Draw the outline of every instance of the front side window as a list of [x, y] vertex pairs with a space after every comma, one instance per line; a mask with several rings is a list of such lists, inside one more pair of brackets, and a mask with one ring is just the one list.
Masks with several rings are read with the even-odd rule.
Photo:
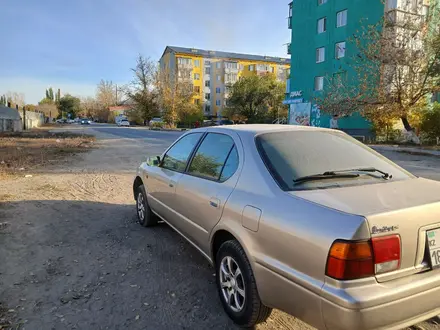
[[[202, 177], [215, 180], [219, 180], [226, 161], [234, 145], [233, 139], [228, 135], [213, 133], [208, 133], [200, 145], [194, 156], [188, 169], [188, 173]], [[230, 173], [232, 165], [228, 164], [228, 170]], [[226, 178], [229, 173], [225, 173]]]
[[161, 167], [179, 172], [183, 172], [185, 169], [189, 158], [192, 151], [196, 145], [203, 133], [192, 133], [183, 137], [172, 146], [167, 152], [164, 157], [162, 162]]
[[341, 27], [346, 25], [347, 23], [347, 10], [344, 10], [337, 13], [337, 27]]
[[345, 55], [346, 43], [344, 42], [338, 42], [340, 43], [336, 43], [335, 48], [335, 54], [336, 59], [339, 59], [345, 57]]
[[[256, 139], [257, 147], [269, 171], [282, 189], [289, 190], [318, 189], [351, 185], [358, 185], [408, 179], [414, 177], [384, 157], [379, 155], [353, 138], [338, 131], [287, 131], [283, 132], [267, 133], [259, 135]], [[363, 168], [373, 168], [392, 174], [392, 179], [384, 180], [381, 174], [376, 172], [353, 172], [361, 175], [351, 177], [305, 181], [295, 181], [296, 179], [327, 172], [343, 171]]]
[[323, 47], [319, 48], [317, 48], [316, 51], [316, 63], [320, 63], [325, 61], [325, 48]]

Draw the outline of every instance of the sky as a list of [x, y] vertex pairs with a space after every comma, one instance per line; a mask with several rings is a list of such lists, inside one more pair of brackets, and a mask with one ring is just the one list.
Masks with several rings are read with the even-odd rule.
[[130, 68], [134, 67], [137, 55], [141, 54], [158, 62], [167, 45], [283, 57], [287, 57], [285, 44], [290, 42], [290, 32], [287, 27], [288, 6], [289, 0], [102, 0], [1, 0], [0, 39], [3, 45], [0, 54], [0, 95], [10, 91], [25, 94], [26, 103], [35, 104], [43, 98], [47, 87], [61, 88], [62, 95], [68, 93], [78, 96], [94, 96], [97, 82], [103, 79], [119, 84], [127, 83], [131, 78]]

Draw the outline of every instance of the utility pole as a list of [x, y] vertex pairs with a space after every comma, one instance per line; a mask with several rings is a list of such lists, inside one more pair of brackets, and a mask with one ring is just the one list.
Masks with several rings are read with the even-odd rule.
[[[26, 109], [24, 105], [23, 108], [23, 130], [26, 130]], [[16, 105], [17, 111], [18, 109], [18, 105]]]

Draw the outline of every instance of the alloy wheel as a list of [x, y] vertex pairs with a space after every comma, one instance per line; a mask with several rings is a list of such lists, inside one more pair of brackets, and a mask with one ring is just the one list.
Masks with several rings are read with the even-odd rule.
[[246, 298], [245, 289], [245, 285], [243, 275], [240, 268], [235, 260], [231, 256], [227, 256], [222, 259], [220, 266], [219, 277], [221, 289], [225, 301], [232, 311], [236, 312], [240, 312], [244, 307]]
[[142, 192], [140, 192], [138, 193], [137, 202], [137, 206], [139, 219], [142, 221], [144, 221], [145, 217], [145, 212], [144, 197]]

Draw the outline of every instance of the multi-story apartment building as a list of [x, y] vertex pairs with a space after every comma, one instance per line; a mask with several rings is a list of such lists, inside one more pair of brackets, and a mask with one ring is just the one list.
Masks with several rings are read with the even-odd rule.
[[[362, 25], [375, 24], [386, 15], [392, 19], [396, 20], [405, 15], [418, 15], [422, 18], [428, 9], [429, 1], [435, 2], [440, 0], [388, 0], [384, 2], [380, 0], [294, 0], [289, 5], [288, 27], [292, 30], [291, 37], [291, 42], [288, 46], [288, 52], [291, 56], [291, 76], [288, 82], [287, 96], [285, 103], [289, 105], [289, 123], [326, 127], [330, 126], [331, 117], [321, 112], [313, 102], [314, 97], [321, 93], [330, 77], [343, 74], [346, 81], [356, 82], [355, 73], [348, 64], [350, 58], [357, 53], [356, 46], [348, 40], [360, 30]], [[371, 131], [371, 124], [358, 113], [348, 117], [338, 119], [338, 127], [354, 135], [368, 136]]]
[[167, 46], [164, 51], [159, 63], [160, 69], [175, 77], [180, 77], [183, 75], [192, 80], [195, 95], [193, 99], [193, 103], [203, 105], [204, 113], [206, 117], [221, 117], [222, 111], [227, 105], [228, 93], [228, 86], [236, 82], [240, 77], [245, 76], [261, 74], [272, 73], [281, 81], [286, 81], [290, 73], [290, 59], [265, 56], [244, 54], [179, 47]]

